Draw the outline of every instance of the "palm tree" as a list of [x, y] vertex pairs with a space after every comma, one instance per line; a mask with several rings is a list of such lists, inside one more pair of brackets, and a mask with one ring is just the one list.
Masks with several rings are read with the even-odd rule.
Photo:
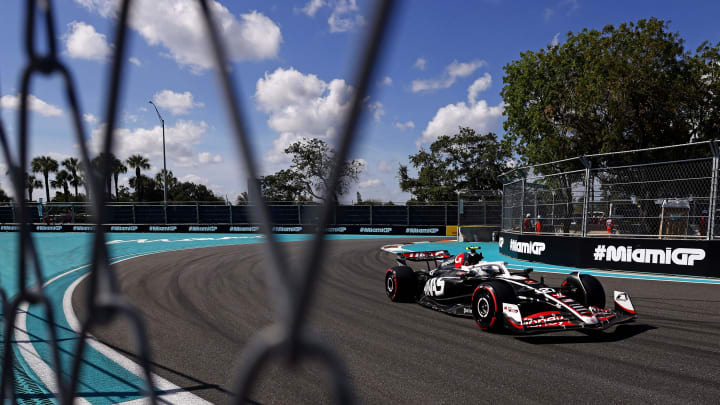
[[105, 191], [107, 192], [108, 200], [111, 200], [112, 194], [112, 180], [113, 176], [112, 169], [112, 165], [113, 161], [118, 159], [111, 153], [106, 156], [104, 152], [99, 154], [99, 155], [92, 159], [91, 163], [94, 168], [98, 174], [103, 175], [104, 173], [102, 172], [103, 168], [102, 165], [107, 157], [111, 165], [111, 170], [104, 179], [105, 187], [106, 185]]
[[135, 186], [136, 196], [136, 201], [140, 201], [142, 198], [142, 191], [141, 170], [150, 170], [150, 165], [148, 159], [138, 153], [129, 157], [126, 161], [127, 165], [131, 168], [135, 169], [136, 175], [136, 182]]
[[78, 197], [78, 188], [83, 182], [82, 177], [77, 174], [80, 170], [80, 163], [77, 158], [71, 157], [63, 160], [61, 164], [69, 171], [71, 176], [68, 180], [69, 184], [73, 186], [75, 191], [75, 199], [79, 198]]
[[34, 173], [42, 173], [44, 178], [44, 182], [46, 193], [46, 197], [47, 201], [50, 201], [49, 192], [50, 185], [49, 184], [49, 172], [57, 172], [58, 168], [58, 162], [49, 156], [39, 156], [34, 158], [31, 162], [31, 168]]
[[28, 192], [28, 199], [29, 201], [33, 201], [32, 196], [34, 189], [39, 189], [43, 187], [42, 181], [38, 180], [35, 176], [29, 175], [26, 171], [25, 175], [26, 181], [26, 188]]
[[127, 165], [126, 167], [120, 159], [114, 158], [112, 165], [112, 173], [114, 177], [115, 182], [116, 200], [120, 201], [119, 200], [119, 186], [118, 182], [119, 174], [127, 173]]
[[55, 177], [55, 180], [51, 181], [51, 186], [54, 188], [63, 188], [64, 201], [68, 201], [69, 195], [69, 181], [71, 178], [71, 174], [64, 169], [59, 171], [58, 171]]

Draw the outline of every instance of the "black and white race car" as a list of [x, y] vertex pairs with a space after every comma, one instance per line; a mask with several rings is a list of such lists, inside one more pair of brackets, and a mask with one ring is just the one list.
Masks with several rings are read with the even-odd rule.
[[[439, 311], [458, 316], [472, 317], [481, 329], [491, 331], [504, 329], [519, 333], [534, 333], [576, 329], [583, 330], [603, 330], [617, 324], [636, 320], [637, 315], [627, 292], [613, 291], [614, 309], [605, 309], [605, 292], [601, 283], [593, 276], [576, 272], [570, 274], [559, 287], [549, 287], [542, 276], [539, 281], [530, 278], [531, 267], [517, 272], [508, 270], [506, 261], [484, 261], [478, 247], [467, 247], [468, 252], [452, 256], [445, 250], [418, 252], [398, 252], [397, 246], [389, 245], [382, 249], [397, 254], [397, 266], [387, 269], [385, 277], [385, 291], [392, 301], [414, 302]], [[427, 269], [413, 269], [407, 265], [407, 261], [426, 262]], [[435, 269], [430, 269], [430, 261], [435, 263]]]

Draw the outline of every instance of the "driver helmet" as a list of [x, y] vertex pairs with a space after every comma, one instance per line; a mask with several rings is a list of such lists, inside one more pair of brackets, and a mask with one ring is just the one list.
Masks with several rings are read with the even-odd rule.
[[526, 218], [530, 218], [531, 216], [530, 212], [529, 214], [528, 212], [526, 215]]

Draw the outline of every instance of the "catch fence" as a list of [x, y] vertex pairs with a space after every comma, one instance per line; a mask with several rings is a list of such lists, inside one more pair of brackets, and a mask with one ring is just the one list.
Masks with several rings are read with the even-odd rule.
[[[458, 201], [423, 204], [395, 205], [338, 205], [333, 207], [331, 225], [399, 225], [416, 226], [479, 225], [499, 225], [501, 221], [501, 201], [481, 201], [463, 200], [460, 211]], [[135, 224], [229, 224], [250, 225], [259, 223], [252, 214], [256, 209], [255, 205], [235, 205], [213, 204], [198, 202], [184, 202], [165, 205], [161, 203], [137, 203], [109, 204], [105, 205], [106, 217], [106, 224], [118, 225]], [[56, 224], [96, 224], [97, 220], [93, 215], [91, 205], [86, 203], [25, 203], [29, 223]], [[321, 216], [322, 205], [285, 202], [281, 204], [269, 204], [271, 222], [276, 225], [319, 225]], [[13, 203], [0, 203], [0, 224], [13, 224], [19, 222], [16, 214], [20, 208]]]
[[716, 239], [720, 234], [716, 201], [718, 197], [718, 141], [704, 141], [693, 143], [611, 153], [602, 153], [531, 166], [521, 167], [503, 174], [502, 230], [506, 232], [573, 236], [696, 239]]

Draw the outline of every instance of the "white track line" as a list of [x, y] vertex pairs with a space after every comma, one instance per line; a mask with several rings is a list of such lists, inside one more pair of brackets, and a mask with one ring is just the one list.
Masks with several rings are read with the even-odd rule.
[[[175, 404], [212, 404], [193, 394], [183, 390], [183, 389], [167, 380], [153, 373], [151, 375], [153, 386], [162, 391], [171, 391], [171, 394], [161, 395], [157, 396], [159, 401]], [[144, 380], [144, 372], [143, 368], [132, 360], [106, 345], [93, 336], [89, 334], [86, 340], [87, 344], [106, 357], [140, 378]], [[64, 293], [63, 300], [63, 311], [70, 327], [72, 329], [79, 334], [81, 330], [81, 324], [76, 315], [72, 305], [72, 296], [76, 288], [89, 274], [85, 274], [73, 282]], [[141, 399], [124, 402], [124, 404], [139, 404], [150, 403], [148, 398], [141, 398]]]
[[[29, 305], [25, 303], [20, 306], [16, 317], [14, 334], [18, 350], [25, 361], [49, 391], [57, 396], [59, 393], [56, 374], [49, 364], [43, 360], [35, 348], [27, 331], [27, 312]], [[197, 396], [186, 391], [163, 378], [152, 373], [153, 386], [164, 391], [178, 391], [158, 397], [158, 401], [176, 404], [212, 404]], [[141, 378], [143, 373], [141, 366], [89, 335], [86, 342], [96, 350], [127, 370]], [[65, 293], [63, 297], [63, 309], [67, 322], [78, 335], [81, 331], [80, 324], [72, 307], [72, 293], [81, 280], [85, 278], [86, 274], [72, 284]], [[90, 266], [84, 265], [55, 276], [43, 284], [43, 288], [66, 276]], [[126, 258], [111, 262], [113, 264], [143, 256], [160, 253], [164, 253], [169, 251], [158, 251], [141, 254], [117, 256]], [[140, 404], [149, 403], [149, 399], [143, 398], [136, 400], [129, 401], [125, 404]], [[75, 404], [92, 405], [89, 401], [83, 398], [75, 398]], [[173, 251], [197, 249], [202, 247], [183, 249], [176, 249]]]

